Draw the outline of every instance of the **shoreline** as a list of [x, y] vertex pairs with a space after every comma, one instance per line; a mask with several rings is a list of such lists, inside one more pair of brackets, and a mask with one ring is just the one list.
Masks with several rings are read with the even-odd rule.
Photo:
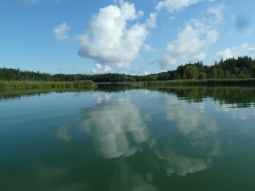
[[54, 81], [50, 81], [46, 82], [42, 81], [0, 81], [0, 89], [6, 90], [7, 89], [49, 89], [68, 88], [74, 88], [91, 87], [95, 87], [96, 85], [93, 81], [89, 80], [84, 81], [66, 82]]

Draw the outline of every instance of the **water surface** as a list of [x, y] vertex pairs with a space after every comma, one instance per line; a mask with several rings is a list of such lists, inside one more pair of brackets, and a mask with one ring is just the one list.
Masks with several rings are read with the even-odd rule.
[[254, 126], [255, 112], [255, 88], [238, 87], [214, 87], [209, 88], [197, 87], [156, 88], [152, 89], [138, 88], [133, 89], [128, 86], [99, 85], [97, 89], [89, 91], [77, 91], [32, 93], [25, 95], [21, 93], [13, 95], [0, 92], [0, 190], [9, 191], [67, 191], [72, 190], [79, 191], [102, 190], [117, 191], [122, 190], [127, 191], [208, 190], [255, 190], [255, 130]]

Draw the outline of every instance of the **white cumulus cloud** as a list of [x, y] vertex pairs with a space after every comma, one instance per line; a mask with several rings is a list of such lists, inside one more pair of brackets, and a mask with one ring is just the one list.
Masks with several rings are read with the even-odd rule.
[[164, 1], [160, 1], [156, 7], [156, 10], [160, 11], [161, 10], [164, 8], [169, 12], [171, 13], [175, 11], [179, 11], [186, 7], [187, 7], [200, 1], [204, 1], [202, 0], [162, 0]]
[[215, 60], [220, 61], [222, 59], [224, 60], [228, 58], [231, 58], [239, 56], [240, 53], [248, 48], [248, 43], [244, 43], [242, 46], [236, 47], [235, 46], [231, 48], [226, 49], [217, 53], [215, 57]]
[[95, 74], [103, 73], [110, 72], [112, 70], [108, 65], [104, 66], [102, 66], [102, 65], [97, 63], [95, 66], [96, 66], [96, 67], [92, 69], [92, 72]]
[[129, 2], [120, 2], [121, 4], [120, 8], [117, 6], [111, 5], [104, 8], [101, 8], [98, 14], [93, 16], [90, 22], [89, 32], [84, 34], [77, 37], [77, 40], [80, 42], [81, 48], [78, 53], [82, 57], [91, 58], [95, 60], [101, 64], [106, 65], [120, 69], [131, 70], [130, 63], [135, 59], [139, 58], [139, 52], [142, 45], [148, 34], [148, 32], [146, 29], [146, 24], [137, 23], [132, 26], [128, 29], [126, 28], [127, 22], [133, 20], [137, 19], [141, 17], [143, 13], [142, 11], [136, 12], [134, 4], [130, 4]]
[[186, 24], [186, 28], [178, 34], [177, 40], [170, 42], [167, 46], [165, 50], [164, 57], [156, 60], [155, 62], [159, 63], [160, 68], [164, 70], [175, 69], [178, 65], [188, 63], [186, 62], [199, 60], [202, 61], [206, 57], [205, 53], [201, 52], [202, 50], [207, 48], [211, 44], [215, 43], [218, 37], [218, 33], [217, 30], [211, 28], [211, 26], [204, 24], [206, 22], [193, 19]]
[[67, 34], [66, 36], [66, 31], [67, 31], [71, 28], [64, 22], [63, 24], [59, 25], [55, 28], [54, 27], [53, 33], [54, 33], [56, 38], [58, 41], [62, 41], [66, 39], [70, 38]]

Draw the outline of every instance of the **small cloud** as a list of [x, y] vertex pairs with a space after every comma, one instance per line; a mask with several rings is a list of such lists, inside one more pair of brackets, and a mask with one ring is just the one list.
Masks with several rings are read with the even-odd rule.
[[157, 26], [156, 21], [158, 14], [159, 13], [154, 12], [156, 13], [150, 13], [150, 18], [146, 20], [146, 23], [148, 27], [152, 28], [156, 28]]
[[217, 22], [221, 21], [223, 17], [223, 9], [226, 7], [221, 3], [215, 6], [212, 6], [207, 9], [207, 12], [210, 13], [215, 14], [217, 20], [215, 21]]
[[152, 48], [152, 46], [147, 44], [144, 44], [144, 47], [146, 51], [152, 52], [156, 52], [157, 50]]
[[150, 75], [150, 73], [146, 71], [144, 71], [144, 75]]
[[141, 18], [144, 14], [144, 12], [140, 10], [138, 12], [138, 18]]
[[71, 28], [64, 22], [63, 24], [59, 25], [55, 28], [54, 27], [53, 33], [54, 33], [56, 38], [58, 41], [62, 41], [66, 39], [71, 38], [69, 36], [65, 34], [66, 32], [67, 31]]
[[74, 71], [77, 69], [74, 65], [71, 70]]
[[23, 0], [24, 3], [28, 5], [30, 5], [35, 4], [40, 2], [42, 0]]
[[63, 70], [63, 68], [58, 68], [59, 71]]
[[169, 12], [171, 13], [175, 11], [180, 11], [186, 7], [187, 7], [193, 4], [197, 3], [203, 0], [162, 0], [164, 1], [160, 1], [156, 7], [156, 10], [159, 11], [163, 9], [165, 9]]

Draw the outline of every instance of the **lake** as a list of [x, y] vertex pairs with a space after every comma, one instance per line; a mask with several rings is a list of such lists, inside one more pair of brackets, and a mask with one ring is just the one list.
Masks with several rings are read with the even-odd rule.
[[130, 85], [108, 85], [102, 84], [93, 90], [85, 90], [55, 91], [45, 90], [41, 92], [34, 91], [20, 92], [15, 91], [0, 92], [0, 190], [8, 191], [132, 191], [206, 190], [213, 191], [255, 190], [255, 88], [243, 87], [168, 87], [150, 88], [134, 87]]

